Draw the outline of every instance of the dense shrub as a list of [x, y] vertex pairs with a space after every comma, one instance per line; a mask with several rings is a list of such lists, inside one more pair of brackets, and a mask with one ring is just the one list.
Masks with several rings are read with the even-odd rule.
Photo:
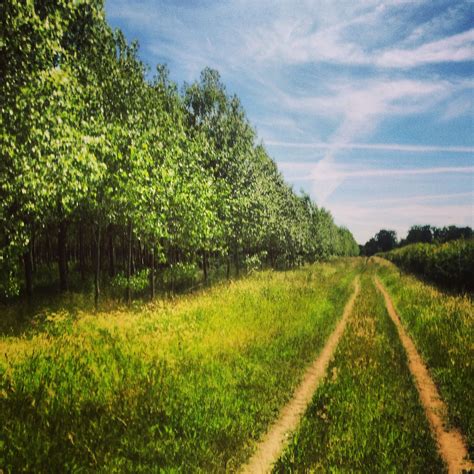
[[443, 244], [437, 244], [417, 243], [393, 250], [387, 253], [383, 254], [383, 256], [405, 270], [415, 273], [432, 281], [448, 287], [455, 288], [462, 290], [474, 290], [474, 239], [465, 240], [461, 239]]

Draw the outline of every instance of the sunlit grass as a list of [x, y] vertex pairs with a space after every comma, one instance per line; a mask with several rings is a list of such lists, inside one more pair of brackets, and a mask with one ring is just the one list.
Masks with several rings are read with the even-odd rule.
[[395, 306], [404, 326], [413, 339], [440, 391], [442, 397], [447, 402], [450, 421], [456, 426], [460, 427], [468, 439], [470, 455], [474, 457], [474, 305], [472, 299], [467, 295], [448, 294], [409, 275], [402, 275], [393, 264], [377, 260], [378, 272], [391, 295]]
[[347, 327], [336, 351], [334, 360], [330, 364], [327, 377], [316, 393], [297, 431], [275, 468], [277, 472], [439, 472], [444, 469], [436, 451], [436, 447], [407, 366], [406, 356], [399, 340], [397, 332], [385, 309], [382, 297], [376, 291], [369, 273], [361, 279], [362, 286]]
[[39, 472], [87, 470], [138, 472], [153, 472], [165, 469], [218, 471], [237, 468], [250, 453], [252, 443], [259, 437], [291, 394], [305, 367], [320, 349], [339, 318], [351, 290], [350, 285], [358, 266], [357, 261], [344, 260], [335, 263], [321, 264], [290, 272], [261, 272], [240, 280], [219, 284], [200, 293], [128, 308], [115, 305], [97, 314], [72, 304], [50, 311], [45, 308], [33, 321], [38, 321], [35, 329], [30, 328], [21, 335], [0, 337], [0, 465], [13, 472]]

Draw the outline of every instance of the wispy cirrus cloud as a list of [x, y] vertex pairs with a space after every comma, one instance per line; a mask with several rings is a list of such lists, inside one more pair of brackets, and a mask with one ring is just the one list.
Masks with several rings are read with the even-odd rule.
[[376, 55], [373, 60], [375, 64], [382, 67], [399, 68], [409, 68], [431, 63], [465, 62], [474, 60], [474, 28], [468, 31], [444, 38], [440, 40], [429, 42], [413, 49], [400, 49], [398, 48], [385, 50], [380, 55]]
[[457, 200], [465, 198], [474, 198], [474, 191], [469, 191], [469, 192], [441, 194], [421, 195], [415, 195], [399, 197], [381, 198], [374, 200], [365, 200], [363, 204], [367, 206], [381, 206], [379, 205], [388, 206], [399, 205], [405, 203], [411, 204], [416, 203], [432, 202], [434, 201], [441, 202], [442, 206], [447, 201]]
[[301, 142], [283, 142], [270, 140], [265, 142], [266, 145], [271, 147], [296, 148], [332, 150], [373, 150], [388, 151], [405, 152], [428, 153], [436, 152], [453, 153], [474, 153], [474, 147], [458, 146], [411, 145], [394, 143], [352, 143], [316, 142], [311, 143]]
[[[336, 162], [337, 152], [343, 149], [358, 148], [353, 139], [367, 137], [379, 127], [380, 123], [392, 116], [405, 116], [426, 111], [431, 109], [445, 99], [457, 85], [447, 81], [391, 80], [383, 79], [358, 81], [331, 85], [327, 94], [309, 98], [294, 98], [282, 92], [278, 98], [279, 102], [290, 109], [302, 111], [323, 116], [331, 115], [336, 117], [340, 123], [328, 139], [325, 156], [314, 165], [314, 176], [324, 177], [312, 187], [313, 195], [323, 204], [344, 181], [346, 176], [338, 171]], [[374, 144], [374, 149], [381, 145]]]
[[303, 174], [293, 176], [291, 181], [319, 181], [323, 182], [326, 180], [354, 178], [387, 177], [427, 175], [461, 173], [474, 173], [474, 166], [453, 166], [418, 168], [411, 168], [407, 169], [401, 168], [387, 168], [369, 169], [371, 168], [353, 170], [347, 169], [343, 166], [335, 164], [321, 172], [321, 168], [318, 163], [299, 162], [280, 162], [279, 165], [282, 170], [298, 170]]

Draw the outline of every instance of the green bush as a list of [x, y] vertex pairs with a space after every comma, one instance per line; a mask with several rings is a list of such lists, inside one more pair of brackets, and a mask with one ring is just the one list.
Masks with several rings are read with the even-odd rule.
[[187, 263], [179, 262], [168, 266], [158, 277], [163, 287], [168, 289], [179, 290], [185, 289], [191, 287], [199, 281], [199, 269], [195, 263]]
[[465, 240], [462, 239], [441, 244], [437, 244], [417, 243], [393, 250], [387, 253], [383, 254], [383, 256], [405, 270], [415, 273], [427, 279], [445, 286], [462, 290], [470, 290], [474, 289], [474, 239]]
[[[130, 287], [133, 292], [138, 293], [142, 292], [147, 289], [150, 284], [150, 278], [148, 269], [144, 269], [130, 276]], [[121, 291], [125, 291], [127, 287], [127, 278], [125, 274], [121, 272], [112, 279], [111, 284], [112, 289]]]

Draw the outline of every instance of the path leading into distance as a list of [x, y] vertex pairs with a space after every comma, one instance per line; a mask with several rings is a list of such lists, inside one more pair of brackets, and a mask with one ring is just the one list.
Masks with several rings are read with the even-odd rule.
[[378, 278], [374, 278], [376, 285], [384, 297], [387, 310], [397, 329], [401, 341], [407, 354], [409, 368], [413, 378], [432, 431], [433, 435], [436, 440], [439, 452], [448, 469], [449, 473], [458, 473], [464, 470], [469, 472], [474, 469], [474, 465], [468, 461], [468, 451], [461, 432], [454, 428], [447, 428], [443, 420], [447, 420], [447, 406], [441, 398], [428, 370], [409, 335], [405, 331], [398, 315], [395, 310], [390, 297]]
[[241, 468], [242, 473], [266, 473], [271, 471], [273, 465], [280, 455], [289, 440], [291, 434], [297, 427], [319, 384], [323, 380], [328, 365], [342, 335], [360, 288], [359, 280], [357, 276], [354, 282], [354, 290], [345, 306], [342, 317], [335, 329], [328, 339], [323, 349], [304, 375], [302, 381], [295, 391], [293, 397], [283, 408], [278, 418], [269, 429], [258, 445], [254, 454], [245, 466]]
[[[354, 290], [345, 306], [343, 314], [335, 329], [328, 339], [322, 351], [307, 370], [289, 402], [282, 409], [279, 416], [258, 444], [252, 457], [241, 469], [242, 473], [269, 473], [289, 441], [292, 433], [296, 430], [318, 386], [325, 376], [327, 368], [342, 335], [360, 289], [359, 277], [354, 279]], [[447, 411], [446, 405], [441, 398], [427, 368], [417, 350], [413, 342], [404, 329], [399, 317], [396, 312], [390, 297], [378, 278], [375, 277], [375, 283], [385, 300], [386, 309], [396, 327], [402, 344], [407, 354], [409, 368], [420, 396], [420, 400], [430, 424], [433, 436], [437, 443], [439, 452], [450, 473], [472, 472], [474, 465], [469, 461], [466, 444], [461, 433], [455, 428], [447, 428], [445, 423]]]

